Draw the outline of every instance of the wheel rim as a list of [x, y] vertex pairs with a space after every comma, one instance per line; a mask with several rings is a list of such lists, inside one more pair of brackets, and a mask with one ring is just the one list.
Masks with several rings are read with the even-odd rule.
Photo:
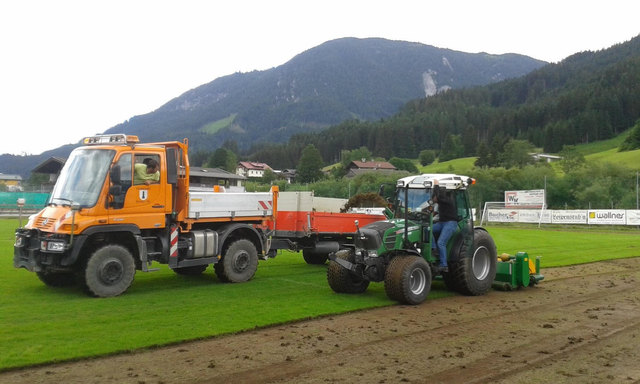
[[475, 279], [482, 280], [486, 279], [489, 274], [491, 266], [490, 253], [488, 249], [483, 246], [479, 246], [475, 251], [472, 260], [472, 269]]
[[239, 272], [243, 271], [248, 267], [250, 258], [248, 252], [242, 250], [238, 252], [237, 252], [234, 257], [234, 269]]
[[416, 268], [411, 271], [410, 278], [410, 289], [412, 293], [417, 295], [420, 294], [424, 291], [426, 284], [426, 276], [424, 271], [420, 268]]
[[121, 261], [117, 259], [109, 259], [104, 262], [101, 267], [99, 273], [99, 277], [102, 282], [108, 285], [112, 285], [118, 282], [122, 279], [124, 272], [124, 267]]

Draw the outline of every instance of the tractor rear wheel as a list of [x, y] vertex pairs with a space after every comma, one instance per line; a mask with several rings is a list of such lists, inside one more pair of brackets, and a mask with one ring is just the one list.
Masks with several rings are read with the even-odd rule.
[[[328, 283], [334, 292], [339, 293], [344, 293], [355, 294], [365, 292], [369, 285], [369, 281], [357, 276], [350, 271], [334, 261], [331, 261], [327, 269], [327, 277]], [[348, 249], [336, 252], [336, 257], [353, 263], [355, 260], [355, 256], [352, 250]]]
[[460, 248], [459, 253], [455, 259], [456, 261], [450, 263], [448, 273], [444, 273], [443, 276], [446, 286], [450, 289], [465, 295], [477, 296], [486, 294], [491, 289], [496, 273], [496, 267], [497, 253], [495, 244], [488, 232], [482, 229], [476, 228], [474, 232], [473, 248], [470, 251], [467, 246], [463, 244]]
[[425, 301], [430, 291], [432, 279], [431, 270], [428, 264], [423, 258], [416, 256], [396, 256], [390, 263], [385, 274], [385, 290], [389, 298], [404, 304], [415, 305], [419, 304]]

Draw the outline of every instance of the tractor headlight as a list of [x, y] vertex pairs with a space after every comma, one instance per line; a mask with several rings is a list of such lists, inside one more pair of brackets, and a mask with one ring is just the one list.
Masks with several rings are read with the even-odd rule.
[[14, 246], [17, 247], [22, 247], [24, 243], [24, 238], [25, 237], [17, 235], [19, 236], [16, 236]]

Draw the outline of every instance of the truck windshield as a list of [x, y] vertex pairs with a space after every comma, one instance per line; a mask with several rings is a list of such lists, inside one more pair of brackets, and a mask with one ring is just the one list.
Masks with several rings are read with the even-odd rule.
[[91, 207], [95, 205], [98, 198], [115, 151], [93, 148], [80, 148], [73, 151], [62, 169], [51, 195], [49, 204], [69, 205], [76, 203], [83, 207]]
[[397, 200], [397, 213], [402, 215], [405, 212], [413, 212], [422, 210], [428, 206], [428, 202], [431, 197], [431, 189], [419, 188], [408, 188], [408, 190], [404, 188], [398, 188], [396, 192]]

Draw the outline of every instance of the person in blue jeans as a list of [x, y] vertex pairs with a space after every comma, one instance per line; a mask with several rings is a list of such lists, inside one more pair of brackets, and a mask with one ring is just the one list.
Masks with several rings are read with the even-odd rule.
[[[452, 193], [448, 193], [445, 188], [440, 188], [438, 180], [434, 180], [434, 186], [432, 200], [438, 204], [438, 221], [433, 224], [431, 244], [433, 250], [438, 249], [440, 264], [438, 268], [440, 272], [448, 272], [447, 255], [447, 243], [451, 237], [455, 232], [457, 228], [457, 210], [455, 204], [455, 198]], [[439, 234], [437, 242], [434, 242], [433, 236]]]

